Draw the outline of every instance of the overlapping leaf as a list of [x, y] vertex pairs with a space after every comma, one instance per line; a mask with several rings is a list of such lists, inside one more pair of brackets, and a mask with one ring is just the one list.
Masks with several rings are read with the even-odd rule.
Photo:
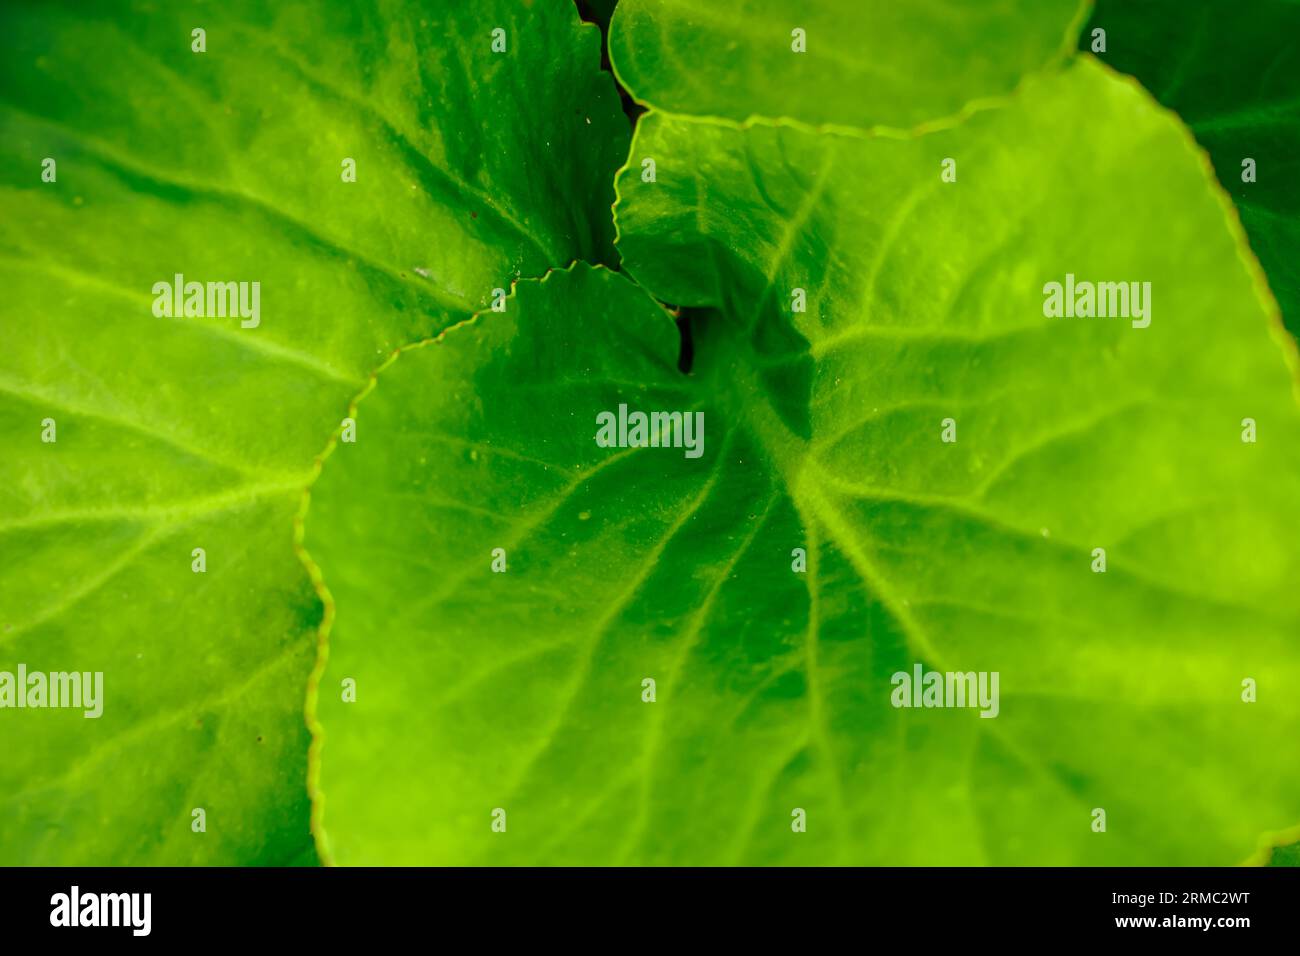
[[[1255, 858], [1300, 817], [1300, 773], [1290, 755], [1300, 726], [1299, 572], [1300, 430], [1288, 344], [1228, 206], [1183, 127], [1134, 85], [1087, 61], [1027, 85], [1013, 104], [914, 140], [814, 133], [784, 123], [724, 124], [653, 114], [642, 118], [631, 155], [659, 157], [654, 183], [632, 163], [619, 179], [620, 245], [629, 273], [657, 298], [703, 309], [691, 377], [679, 374], [670, 319], [626, 278], [583, 267], [520, 286], [505, 315], [489, 314], [397, 359], [357, 410], [364, 439], [336, 448], [314, 490], [306, 539], [339, 608], [320, 685], [322, 831], [340, 863], [1232, 863]], [[1000, 714], [894, 708], [891, 677], [919, 663], [930, 669], [1000, 673]], [[630, 409], [702, 411], [707, 425], [700, 459], [673, 448], [603, 449], [594, 439], [599, 412]], [[1151, 320], [1045, 318], [1044, 283], [1079, 280], [1151, 282]], [[1242, 442], [1243, 418], [1257, 422], [1258, 442]], [[941, 178], [942, 160], [956, 159], [957, 181]]]
[[610, 53], [617, 74], [637, 99], [661, 110], [742, 121], [752, 116], [782, 117], [820, 125], [909, 127], [957, 114], [972, 102], [1009, 93], [1024, 75], [1069, 52], [1089, 6], [1088, 0], [1015, 0], [994, 5], [957, 0], [911, 3], [877, 0], [810, 4], [781, 0], [748, 0], [723, 4], [693, 3], [688, 0], [620, 0], [610, 32]]
[[[520, 275], [609, 256], [611, 175], [625, 151], [627, 131], [610, 78], [599, 72], [598, 35], [564, 2], [270, 4], [241, 0], [218, 3], [7, 3], [0, 21], [0, 188], [3, 194], [0, 395], [0, 669], [104, 671], [106, 702], [101, 720], [56, 710], [0, 712], [0, 863], [271, 863], [297, 860], [308, 847], [302, 697], [321, 609], [292, 547], [292, 519], [317, 455], [371, 370], [396, 348], [459, 321]], [[151, 287], [179, 273], [188, 280], [260, 282], [260, 325], [241, 329], [240, 318], [155, 318]], [[41, 443], [44, 418], [57, 420], [57, 443]], [[206, 809], [207, 832], [192, 832], [191, 809]], [[206, 573], [191, 571], [192, 549], [206, 549]], [[43, 159], [56, 160], [56, 181], [42, 181]], [[344, 181], [345, 160], [355, 161], [355, 182]]]
[[1246, 6], [1232, 0], [1211, 0], [1190, 4], [1174, 0], [1101, 0], [1082, 42], [1090, 48], [1094, 29], [1105, 30], [1107, 63], [1138, 78], [1162, 103], [1176, 111], [1211, 155], [1220, 181], [1233, 198], [1292, 335], [1300, 335], [1300, 265], [1295, 254], [1300, 245], [1300, 45], [1293, 39], [1300, 34], [1300, 6], [1290, 0], [1257, 0]]

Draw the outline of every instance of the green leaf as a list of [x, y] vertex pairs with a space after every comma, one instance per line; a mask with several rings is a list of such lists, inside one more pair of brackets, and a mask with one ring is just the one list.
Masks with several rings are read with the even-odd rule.
[[1087, 0], [1013, 0], [998, 4], [978, 4], [952, 0], [903, 4], [893, 0], [849, 0], [812, 4], [780, 0], [756, 0], [724, 5], [672, 0], [621, 0], [616, 9], [609, 37], [611, 60], [621, 81], [637, 99], [663, 111], [744, 120], [753, 115], [851, 127], [908, 127], [955, 115], [974, 101], [1008, 94], [1022, 77], [1071, 51], [1090, 4]]
[[[60, 710], [0, 710], [0, 864], [287, 863], [310, 851], [303, 700], [322, 608], [293, 547], [293, 521], [317, 456], [372, 370], [397, 348], [463, 319], [515, 279], [581, 258], [610, 259], [612, 172], [625, 155], [628, 129], [610, 78], [599, 71], [599, 33], [562, 0], [433, 5], [395, 0], [302, 5], [239, 1], [197, 4], [7, 3], [0, 17], [0, 175], [4, 345], [0, 367], [0, 670], [103, 671], [105, 702], [100, 720]], [[239, 318], [155, 318], [153, 284], [180, 273], [190, 280], [260, 282], [259, 325], [244, 329]], [[206, 833], [191, 831], [192, 808], [206, 809]], [[55, 419], [57, 443], [41, 442], [44, 418]], [[192, 572], [192, 549], [206, 549], [206, 572]], [[43, 158], [57, 161], [55, 181], [42, 181]], [[491, 50], [496, 27], [505, 30], [506, 52]], [[356, 182], [344, 181], [345, 159], [356, 160]], [[195, 52], [194, 29], [205, 30], [205, 51]]]
[[1275, 848], [1269, 865], [1283, 867], [1293, 867], [1300, 866], [1300, 842], [1288, 846]]
[[[1108, 46], [1103, 58], [1115, 68], [1135, 76], [1164, 104], [1177, 112], [1211, 156], [1219, 180], [1234, 199], [1254, 251], [1264, 268], [1288, 329], [1300, 337], [1300, 265], [1294, 251], [1300, 247], [1300, 47], [1294, 39], [1300, 34], [1300, 6], [1291, 0], [1257, 0], [1246, 10], [1235, 0], [1211, 0], [1190, 4], [1175, 0], [1101, 0], [1081, 43], [1089, 49], [1092, 30], [1105, 29]], [[1254, 159], [1254, 182], [1243, 181], [1245, 159]]]
[[[1027, 85], [1010, 108], [980, 112], [957, 128], [907, 140], [813, 133], [789, 124], [729, 125], [647, 114], [631, 151], [664, 156], [656, 183], [625, 170], [616, 209], [626, 266], [658, 298], [712, 310], [697, 324], [693, 373], [681, 375], [670, 317], [624, 277], [582, 267], [519, 286], [504, 315], [488, 314], [396, 359], [357, 409], [366, 440], [334, 448], [312, 493], [306, 539], [338, 606], [319, 678], [319, 823], [336, 863], [1228, 864], [1266, 859], [1273, 834], [1300, 821], [1300, 768], [1287, 759], [1299, 731], [1300, 422], [1293, 372], [1268, 321], [1276, 314], [1222, 196], [1183, 128], [1134, 85], [1087, 61]], [[1071, 272], [1083, 279], [1152, 282], [1152, 320], [1044, 318], [1043, 285]], [[893, 675], [925, 669], [1000, 674], [1000, 713], [893, 707]], [[602, 448], [594, 439], [601, 411], [703, 411], [703, 456], [672, 448]], [[958, 158], [958, 181], [941, 181], [940, 158]], [[807, 312], [790, 313], [793, 287], [807, 289]], [[1257, 419], [1259, 441], [1242, 442], [1242, 418]], [[1107, 811], [1107, 831], [1092, 832], [1094, 808]], [[1258, 701], [1243, 702], [1243, 679], [1256, 681]], [[792, 832], [794, 810], [807, 812], [807, 832]], [[642, 701], [644, 678], [656, 680], [656, 701]], [[950, 416], [958, 441], [940, 440]]]

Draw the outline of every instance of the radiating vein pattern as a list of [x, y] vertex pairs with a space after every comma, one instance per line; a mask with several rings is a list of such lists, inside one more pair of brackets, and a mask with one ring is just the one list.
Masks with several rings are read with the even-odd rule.
[[[0, 824], [0, 864], [281, 863], [310, 850], [302, 705], [322, 609], [293, 546], [293, 522], [318, 456], [373, 372], [400, 347], [436, 334], [489, 304], [496, 290], [576, 259], [612, 260], [612, 173], [625, 155], [628, 130], [611, 79], [599, 70], [599, 35], [563, 0], [432, 6], [405, 0], [273, 5], [247, 0], [194, 7], [132, 0], [92, 5], [59, 1], [7, 3], [0, 15], [0, 285], [0, 669], [104, 672], [104, 716], [6, 710], [0, 721], [0, 786], [9, 796]], [[242, 297], [257, 288], [257, 315], [211, 305], [227, 283]], [[509, 36], [505, 52], [492, 50], [494, 26]], [[180, 290], [162, 309], [157, 284]], [[205, 810], [207, 830], [192, 828], [194, 810]]]
[[[318, 690], [317, 831], [335, 863], [1239, 863], [1300, 818], [1300, 770], [1283, 758], [1300, 727], [1300, 599], [1292, 584], [1300, 573], [1300, 428], [1291, 370], [1268, 324], [1273, 305], [1242, 253], [1243, 239], [1186, 131], [1133, 85], [1087, 60], [1025, 84], [1013, 102], [949, 129], [903, 139], [811, 131], [791, 123], [719, 123], [652, 113], [641, 118], [632, 154], [659, 158], [653, 183], [632, 163], [619, 178], [619, 243], [629, 278], [581, 266], [520, 286], [503, 313], [489, 313], [392, 363], [357, 410], [371, 444], [335, 447], [312, 494], [305, 545], [322, 570], [337, 609]], [[609, 448], [597, 441], [599, 414], [618, 408], [703, 411], [701, 457], [671, 447]], [[1151, 322], [1047, 315], [1044, 288], [1066, 277], [1151, 283]], [[996, 706], [899, 707], [893, 679], [916, 668], [1001, 678]], [[672, 320], [653, 299], [693, 307], [694, 366], [681, 375]], [[1268, 422], [1269, 441], [1243, 442], [1243, 418]], [[1272, 691], [1245, 702], [1246, 679]]]

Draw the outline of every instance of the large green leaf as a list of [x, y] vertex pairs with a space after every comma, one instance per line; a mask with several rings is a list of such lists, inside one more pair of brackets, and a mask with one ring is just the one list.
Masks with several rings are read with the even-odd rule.
[[785, 0], [737, 0], [727, 3], [700, 3], [689, 0], [621, 0], [616, 9], [609, 40], [611, 59], [621, 81], [637, 99], [660, 110], [741, 120], [754, 116], [790, 118], [816, 125], [907, 127], [955, 115], [973, 102], [1009, 93], [1022, 76], [1071, 51], [1091, 0], [1012, 0], [996, 4], [951, 0], [929, 0], [923, 3], [888, 0], [837, 0], [812, 4]]
[[[100, 720], [54, 710], [0, 710], [0, 863], [270, 863], [294, 860], [308, 847], [303, 697], [321, 608], [293, 548], [292, 522], [315, 459], [371, 371], [397, 347], [441, 330], [489, 302], [494, 289], [577, 258], [610, 258], [612, 177], [629, 135], [611, 79], [599, 71], [599, 35], [563, 0], [445, 4], [399, 2], [152, 4], [6, 3], [0, 22], [0, 267], [6, 292], [0, 311], [0, 669], [104, 671], [106, 703]], [[261, 282], [260, 325], [243, 329], [238, 318], [155, 318], [151, 287], [179, 272], [191, 280]], [[207, 810], [207, 832], [191, 832], [191, 808]], [[57, 443], [41, 443], [42, 419], [56, 419]], [[191, 572], [191, 549], [206, 548], [206, 573]], [[43, 158], [57, 160], [57, 180], [42, 182]], [[206, 30], [206, 52], [194, 52], [192, 30]], [[493, 29], [505, 30], [505, 52], [493, 52]], [[344, 182], [344, 159], [356, 160], [356, 182]]]
[[[1300, 42], [1300, 5], [1292, 0], [1254, 0], [1244, 7], [1240, 0], [1101, 0], [1081, 43], [1090, 49], [1095, 29], [1106, 31], [1106, 62], [1136, 77], [1165, 105], [1177, 111], [1209, 153], [1221, 183], [1233, 197], [1254, 250], [1264, 268], [1289, 331], [1300, 336], [1300, 192]], [[1248, 181], [1243, 162], [1254, 160], [1253, 181]]]
[[[1232, 196], [1255, 251], [1278, 300], [1285, 325], [1293, 335], [1300, 335], [1300, 269], [1294, 251], [1300, 247], [1300, 70], [1300, 6], [1290, 0], [1255, 0], [1246, 11], [1236, 0], [1208, 0], [1194, 5], [1172, 0], [1101, 0], [1080, 42], [1086, 50], [1093, 46], [1097, 29], [1105, 32], [1105, 59], [1116, 68], [1134, 75], [1164, 104], [1177, 111], [1209, 153], [1219, 179]], [[1275, 854], [1275, 863], [1295, 866], [1300, 844]]]
[[[908, 140], [817, 134], [786, 124], [725, 125], [647, 114], [631, 153], [662, 156], [656, 183], [626, 170], [616, 211], [626, 266], [658, 298], [711, 310], [697, 328], [693, 374], [681, 375], [670, 317], [625, 277], [583, 267], [520, 286], [505, 314], [488, 314], [396, 359], [357, 409], [363, 440], [334, 448], [312, 493], [305, 540], [338, 606], [319, 680], [321, 831], [329, 858], [342, 863], [1230, 863], [1263, 857], [1275, 834], [1300, 821], [1300, 768], [1291, 757], [1300, 727], [1300, 553], [1300, 414], [1275, 312], [1228, 207], [1184, 128], [1134, 85], [1088, 60], [1027, 85], [1011, 108], [980, 112], [958, 128]], [[1152, 282], [1152, 323], [1043, 317], [1043, 285], [1065, 277]], [[706, 426], [701, 458], [674, 448], [600, 448], [596, 417], [623, 404], [645, 411], [702, 410]], [[893, 707], [891, 677], [925, 668], [1000, 674], [1000, 713]], [[941, 181], [941, 158], [958, 158], [958, 181]], [[790, 313], [794, 287], [807, 290], [807, 312]], [[1244, 417], [1257, 420], [1259, 441], [1242, 442]], [[955, 419], [957, 442], [941, 441], [943, 419]], [[1107, 831], [1092, 832], [1094, 808], [1107, 811]], [[642, 701], [643, 679], [657, 681], [656, 701]], [[794, 810], [807, 811], [807, 832], [792, 831]], [[1244, 679], [1256, 681], [1258, 701], [1243, 701]]]

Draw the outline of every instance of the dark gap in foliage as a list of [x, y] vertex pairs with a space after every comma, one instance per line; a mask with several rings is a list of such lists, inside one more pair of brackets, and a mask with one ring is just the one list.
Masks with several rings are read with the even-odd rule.
[[623, 110], [634, 127], [638, 117], [647, 109], [635, 102], [613, 73], [609, 55], [608, 34], [610, 20], [615, 6], [614, 0], [574, 0], [580, 16], [585, 21], [597, 25], [600, 29], [602, 38], [601, 49], [601, 67], [612, 76], [621, 101]]
[[[609, 25], [618, 0], [574, 0], [581, 20], [598, 26], [601, 32], [601, 68], [610, 74], [620, 97], [623, 110], [634, 129], [639, 116], [647, 111], [645, 107], [635, 102], [613, 72], [609, 52]], [[671, 304], [661, 303], [670, 311], [676, 314], [676, 323], [680, 337], [678, 368], [681, 373], [690, 375], [694, 362], [693, 321], [697, 318], [703, 319], [704, 310], [687, 308], [678, 309]]]
[[685, 308], [680, 310], [676, 322], [681, 338], [681, 343], [678, 362], [678, 370], [684, 374], [688, 374], [692, 371], [694, 359], [694, 346], [692, 326], [693, 319], [702, 310]]

